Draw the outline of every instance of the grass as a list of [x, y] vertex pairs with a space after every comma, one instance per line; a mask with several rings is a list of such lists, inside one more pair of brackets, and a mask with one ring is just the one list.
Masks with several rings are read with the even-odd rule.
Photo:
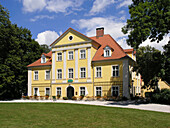
[[148, 111], [131, 109], [121, 108], [117, 108], [97, 106], [83, 105], [73, 104], [51, 103], [0, 103], [0, 128], [6, 127], [11, 128], [58, 128], [56, 127], [63, 128], [81, 128], [79, 127], [88, 128], [98, 128], [96, 127], [105, 128], [112, 128], [116, 127], [123, 128], [127, 127], [128, 128], [149, 128], [151, 127], [170, 128], [170, 113], [165, 113]]

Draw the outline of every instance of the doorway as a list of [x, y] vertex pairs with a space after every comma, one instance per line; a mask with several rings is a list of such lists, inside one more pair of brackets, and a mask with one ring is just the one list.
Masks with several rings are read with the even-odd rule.
[[74, 88], [70, 86], [67, 88], [67, 95], [68, 99], [71, 99], [74, 95]]

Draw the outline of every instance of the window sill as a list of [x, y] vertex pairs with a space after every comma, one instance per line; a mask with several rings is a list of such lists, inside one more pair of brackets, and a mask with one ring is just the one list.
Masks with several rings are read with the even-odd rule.
[[68, 58], [68, 61], [74, 61], [74, 59], [69, 60]]
[[62, 62], [62, 60], [57, 60], [57, 62]]
[[94, 77], [98, 79], [103, 78], [101, 77]]
[[82, 77], [84, 78], [78, 78], [81, 79], [86, 79], [86, 77]]
[[85, 58], [78, 58], [81, 60], [87, 59]]
[[38, 80], [33, 80], [36, 81], [40, 81]]
[[112, 78], [121, 77], [119, 76], [112, 76]]

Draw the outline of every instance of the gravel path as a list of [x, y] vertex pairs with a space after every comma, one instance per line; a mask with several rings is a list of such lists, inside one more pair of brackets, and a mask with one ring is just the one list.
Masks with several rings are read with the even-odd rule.
[[82, 101], [84, 100], [80, 101], [66, 100], [55, 100], [57, 101], [49, 100], [13, 100], [11, 101], [0, 101], [0, 103], [71, 103], [80, 104], [95, 105], [111, 107], [115, 107], [128, 108], [138, 109], [142, 110], [146, 110], [162, 112], [170, 113], [170, 105], [153, 104], [135, 104], [135, 102], [133, 101], [121, 101], [117, 102], [113, 101]]

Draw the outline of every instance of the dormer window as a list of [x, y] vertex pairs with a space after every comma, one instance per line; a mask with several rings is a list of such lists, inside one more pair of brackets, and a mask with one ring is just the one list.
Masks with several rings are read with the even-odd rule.
[[110, 57], [111, 55], [111, 48], [107, 46], [104, 48], [104, 57]]
[[46, 58], [43, 54], [41, 57], [41, 63], [46, 63]]

